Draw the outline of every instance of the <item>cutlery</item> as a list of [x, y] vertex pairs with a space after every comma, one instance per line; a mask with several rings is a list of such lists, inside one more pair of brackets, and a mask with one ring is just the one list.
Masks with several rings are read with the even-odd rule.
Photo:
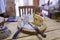
[[21, 31], [22, 31], [22, 26], [21, 28], [17, 27], [18, 30], [16, 32], [13, 36], [12, 39], [16, 39], [16, 38]]
[[33, 26], [29, 21], [28, 24], [31, 25], [31, 27], [35, 29], [35, 31], [39, 34], [44, 38], [46, 38], [46, 34], [43, 34], [45, 33], [41, 31], [37, 28], [39, 27]]

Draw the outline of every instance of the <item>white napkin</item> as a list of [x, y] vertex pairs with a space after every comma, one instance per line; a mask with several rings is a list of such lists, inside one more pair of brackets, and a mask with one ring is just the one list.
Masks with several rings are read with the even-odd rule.
[[21, 25], [23, 28], [30, 29], [35, 29], [33, 28], [27, 23], [28, 24], [21, 23]]

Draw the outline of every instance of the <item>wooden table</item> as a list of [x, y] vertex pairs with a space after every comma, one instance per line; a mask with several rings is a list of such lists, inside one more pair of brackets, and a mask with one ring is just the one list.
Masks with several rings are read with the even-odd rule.
[[[42, 38], [39, 34], [37, 35], [33, 35], [25, 34], [23, 33], [19, 34], [18, 39], [15, 40], [42, 40], [40, 39], [45, 40], [60, 40], [60, 23], [59, 23], [54, 20], [50, 19], [46, 17], [46, 22], [45, 22], [47, 26], [47, 31], [46, 29], [45, 34], [48, 36], [46, 38]], [[14, 40], [12, 39], [11, 39], [13, 35], [17, 30], [17, 26], [18, 22], [8, 22], [7, 25], [8, 28], [11, 29], [12, 33], [13, 34], [9, 37], [3, 40]]]

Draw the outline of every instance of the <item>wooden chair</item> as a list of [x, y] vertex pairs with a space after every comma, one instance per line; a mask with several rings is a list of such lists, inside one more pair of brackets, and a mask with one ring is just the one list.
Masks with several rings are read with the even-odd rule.
[[19, 15], [22, 16], [23, 14], [27, 14], [25, 15], [30, 14], [35, 13], [35, 12], [38, 7], [34, 6], [20, 6], [19, 9]]

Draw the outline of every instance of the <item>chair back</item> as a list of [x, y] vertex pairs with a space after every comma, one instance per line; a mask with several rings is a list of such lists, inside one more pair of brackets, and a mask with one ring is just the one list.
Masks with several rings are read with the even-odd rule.
[[35, 13], [35, 6], [20, 6], [19, 9], [19, 16], [30, 14]]

